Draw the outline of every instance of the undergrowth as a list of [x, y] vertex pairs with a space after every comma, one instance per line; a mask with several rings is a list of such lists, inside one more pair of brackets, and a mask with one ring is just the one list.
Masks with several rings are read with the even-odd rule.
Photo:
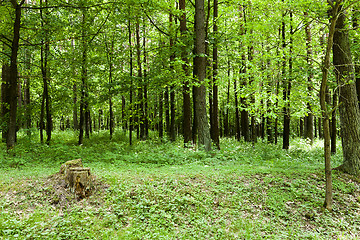
[[[324, 196], [323, 158], [322, 141], [316, 141], [312, 146], [302, 139], [293, 139], [289, 151], [283, 151], [280, 146], [260, 142], [254, 145], [229, 139], [221, 139], [221, 150], [216, 150], [206, 153], [190, 147], [185, 149], [180, 139], [174, 143], [154, 137], [146, 141], [137, 141], [129, 147], [125, 134], [118, 130], [111, 141], [107, 132], [95, 133], [79, 147], [76, 143], [76, 134], [70, 131], [54, 132], [53, 142], [49, 145], [35, 143], [35, 137], [20, 136], [18, 145], [8, 153], [2, 144], [0, 176], [0, 238], [9, 239], [210, 239], [357, 239], [360, 231], [360, 186], [356, 178], [337, 172], [333, 173], [334, 207], [332, 212], [325, 211], [322, 207]], [[100, 191], [86, 199], [78, 202], [69, 200], [65, 205], [54, 201], [53, 188], [45, 183], [48, 176], [58, 171], [62, 162], [81, 157], [85, 166], [90, 167], [92, 172], [104, 185]], [[332, 156], [333, 166], [339, 165], [342, 160], [340, 147], [338, 153]]]

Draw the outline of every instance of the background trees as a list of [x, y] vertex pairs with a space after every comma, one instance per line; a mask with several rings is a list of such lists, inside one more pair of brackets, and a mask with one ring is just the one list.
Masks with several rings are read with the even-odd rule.
[[[295, 136], [307, 138], [312, 143], [315, 134], [321, 138], [321, 125], [314, 124], [321, 122], [323, 117], [319, 102], [321, 72], [320, 63], [323, 56], [327, 34], [328, 12], [332, 2], [318, 1], [314, 2], [285, 0], [281, 1], [236, 1], [219, 3], [215, 1], [195, 2], [167, 0], [157, 1], [124, 1], [116, 3], [97, 1], [76, 1], [60, 3], [50, 0], [37, 1], [3, 1], [0, 5], [0, 11], [5, 15], [1, 18], [2, 68], [2, 115], [1, 130], [9, 148], [14, 147], [17, 129], [40, 129], [40, 138], [42, 142], [42, 130], [46, 128], [47, 144], [51, 144], [51, 131], [55, 128], [63, 129], [72, 128], [79, 131], [79, 144], [83, 143], [83, 136], [91, 138], [91, 131], [108, 130], [111, 136], [116, 131], [128, 131], [131, 143], [133, 136], [145, 141], [153, 131], [158, 131], [158, 137], [174, 140], [181, 135], [185, 144], [193, 142], [210, 148], [210, 135], [214, 144], [219, 147], [219, 136], [234, 137], [255, 143], [259, 138], [269, 143], [278, 143], [278, 139], [282, 136], [284, 150], [289, 148], [289, 138]], [[335, 48], [343, 43], [346, 48], [346, 62], [337, 62], [340, 53], [334, 55], [334, 66], [330, 66], [328, 83], [326, 87], [327, 104], [333, 106], [331, 122], [333, 142], [337, 131], [349, 121], [357, 119], [356, 115], [344, 117], [350, 104], [343, 99], [350, 94], [344, 90], [354, 86], [348, 83], [357, 79], [357, 66], [342, 70], [341, 65], [353, 66], [352, 62], [358, 62], [358, 53], [349, 58], [351, 49], [358, 51], [358, 3], [344, 0], [342, 9], [347, 10], [347, 15], [340, 11], [342, 18], [337, 27], [353, 25], [348, 35], [339, 30]], [[336, 122], [337, 93], [340, 88], [340, 101], [340, 124]], [[356, 151], [350, 147], [344, 154], [346, 163]], [[355, 142], [343, 132], [342, 139], [346, 150], [346, 141]]]

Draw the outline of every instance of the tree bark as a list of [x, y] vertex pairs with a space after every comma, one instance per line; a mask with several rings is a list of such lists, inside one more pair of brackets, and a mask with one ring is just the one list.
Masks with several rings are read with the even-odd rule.
[[195, 49], [196, 49], [194, 69], [195, 75], [200, 85], [197, 89], [197, 93], [195, 105], [196, 109], [196, 119], [198, 130], [198, 147], [204, 147], [205, 151], [211, 150], [211, 141], [208, 120], [206, 109], [206, 89], [204, 84], [206, 73], [206, 67], [205, 44], [205, 31], [204, 20], [205, 16], [204, 11], [204, 0], [195, 0]]
[[336, 107], [337, 109], [337, 90], [334, 90], [333, 93], [333, 104], [332, 106], [333, 108], [331, 120], [331, 154], [335, 154], [336, 152], [336, 147], [337, 129], [336, 112], [337, 112]]
[[[175, 94], [174, 85], [172, 84], [170, 84], [170, 128], [169, 137], [170, 135], [170, 139], [173, 143], [176, 139], [175, 122]], [[169, 40], [170, 46], [170, 69], [173, 73], [174, 69], [175, 53], [174, 44], [174, 40], [172, 36], [171, 36]], [[170, 12], [169, 19], [170, 25], [174, 24], [173, 23], [173, 16]]]
[[11, 0], [12, 5], [15, 10], [15, 16], [13, 28], [13, 37], [12, 42], [10, 62], [9, 75], [9, 83], [7, 95], [9, 99], [9, 115], [7, 127], [7, 149], [11, 149], [15, 146], [16, 138], [17, 127], [16, 123], [17, 117], [17, 100], [18, 74], [18, 70], [17, 61], [19, 45], [20, 34], [21, 16], [21, 5], [25, 2], [23, 0], [19, 5], [16, 0]]
[[1, 96], [1, 102], [2, 126], [1, 124], [2, 132], [2, 141], [6, 143], [7, 138], [8, 128], [9, 116], [9, 112], [10, 100], [8, 95], [9, 91], [8, 89], [10, 85], [10, 80], [9, 76], [10, 68], [8, 64], [9, 63], [4, 62], [2, 66], [2, 75]]
[[133, 55], [132, 48], [131, 29], [131, 23], [129, 18], [128, 23], [128, 32], [129, 50], [129, 70], [130, 84], [129, 101], [130, 109], [129, 128], [129, 145], [132, 145], [133, 139], [132, 141], [133, 123]]
[[336, 27], [334, 35], [333, 56], [333, 61], [335, 68], [336, 77], [340, 88], [339, 97], [339, 107], [343, 155], [344, 162], [340, 169], [350, 174], [359, 175], [360, 173], [360, 113], [357, 96], [355, 83], [354, 66], [352, 62], [348, 32], [346, 29], [346, 12], [341, 12], [336, 23]]
[[[313, 68], [312, 58], [311, 35], [311, 26], [309, 21], [308, 20], [308, 14], [309, 13], [305, 12], [305, 17], [307, 20], [305, 28], [306, 45], [306, 49], [307, 53], [306, 59], [308, 66], [308, 95], [310, 100], [313, 90], [312, 84], [313, 78], [313, 72], [312, 74]], [[305, 138], [309, 140], [311, 145], [312, 143], [313, 145], [314, 135], [314, 119], [312, 111], [312, 109], [310, 101], [307, 104], [307, 116], [304, 118], [305, 124], [304, 134]]]
[[144, 101], [143, 96], [144, 98], [143, 91], [143, 78], [142, 69], [141, 56], [140, 35], [139, 17], [137, 17], [136, 28], [136, 43], [137, 63], [137, 69], [138, 71], [137, 76], [140, 82], [140, 86], [138, 88], [138, 112], [139, 110], [138, 119], [138, 125], [140, 128], [140, 136], [139, 136], [141, 140], [145, 140], [145, 135], [144, 114]]
[[218, 87], [218, 44], [217, 40], [218, 28], [217, 24], [218, 12], [218, 0], [214, 0], [213, 20], [214, 22], [213, 28], [213, 32], [215, 39], [213, 49], [213, 89], [212, 110], [212, 128], [211, 126], [212, 134], [212, 139], [217, 148], [220, 149], [220, 141], [219, 118]]
[[[191, 103], [190, 92], [189, 81], [185, 80], [183, 84], [183, 128], [184, 142], [185, 146], [192, 140], [191, 123]], [[186, 77], [189, 75], [188, 66], [188, 61], [186, 47], [185, 43], [186, 41], [187, 26], [186, 25], [186, 11], [185, 13], [186, 5], [186, 1], [184, 0], [179, 0], [179, 8], [182, 12], [181, 16], [180, 17], [180, 27], [181, 37], [184, 44], [183, 45], [181, 49], [181, 56], [183, 63], [182, 68]]]

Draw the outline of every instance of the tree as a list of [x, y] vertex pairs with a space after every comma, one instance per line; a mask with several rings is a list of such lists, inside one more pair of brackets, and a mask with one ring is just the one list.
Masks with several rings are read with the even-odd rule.
[[196, 77], [199, 85], [196, 90], [195, 106], [196, 110], [196, 118], [198, 133], [198, 144], [201, 148], [203, 146], [206, 151], [209, 151], [211, 148], [211, 141], [207, 115], [206, 108], [206, 88], [204, 83], [206, 74], [206, 67], [205, 44], [205, 25], [204, 0], [196, 0], [195, 3], [195, 49], [194, 72]]
[[19, 5], [17, 0], [11, 0], [12, 7], [14, 8], [15, 12], [14, 22], [13, 27], [13, 38], [11, 44], [10, 68], [9, 69], [9, 84], [7, 90], [6, 96], [8, 97], [9, 103], [8, 101], [9, 107], [9, 115], [7, 127], [7, 139], [6, 137], [7, 148], [10, 149], [14, 147], [16, 140], [17, 124], [16, 119], [17, 121], [17, 105], [18, 101], [17, 100], [18, 94], [17, 90], [18, 82], [18, 69], [17, 62], [19, 46], [20, 35], [21, 15], [21, 8], [25, 1], [26, 0], [22, 0]]
[[[348, 34], [346, 22], [346, 13], [341, 5], [337, 13], [339, 15], [337, 20], [334, 34], [333, 57], [333, 61], [335, 68], [335, 73], [339, 88], [339, 108], [341, 131], [341, 136], [343, 152], [343, 164], [338, 169], [342, 170], [350, 174], [356, 175], [360, 174], [360, 113], [356, 91], [355, 78], [355, 72], [350, 49], [350, 42]], [[338, 2], [331, 3], [336, 6]]]

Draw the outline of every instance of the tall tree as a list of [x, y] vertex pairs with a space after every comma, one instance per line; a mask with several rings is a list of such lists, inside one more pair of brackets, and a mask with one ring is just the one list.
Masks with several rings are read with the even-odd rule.
[[204, 4], [204, 0], [195, 0], [195, 50], [194, 71], [195, 75], [200, 86], [196, 89], [196, 100], [195, 104], [196, 112], [196, 119], [198, 131], [198, 142], [197, 142], [200, 147], [204, 146], [205, 151], [209, 151], [211, 148], [211, 141], [209, 127], [208, 119], [206, 109], [206, 90], [205, 85], [206, 67], [205, 44], [205, 21]]
[[[50, 48], [49, 37], [48, 27], [49, 15], [48, 11], [40, 9], [41, 23], [42, 29], [44, 32], [44, 38], [41, 42], [41, 69], [43, 84], [43, 89], [41, 109], [40, 120], [40, 141], [43, 142], [43, 131], [45, 128], [47, 136], [46, 143], [49, 144], [51, 139], [52, 123], [52, 116], [50, 107], [51, 105], [51, 101], [49, 91], [50, 74], [49, 61]], [[47, 0], [45, 0], [45, 7], [49, 6]], [[46, 114], [46, 125], [44, 122], [44, 117]], [[42, 0], [39, 5], [42, 6]], [[46, 11], [44, 15], [43, 11]]]
[[[311, 40], [312, 40], [311, 33], [311, 24], [309, 20], [308, 13], [306, 12], [304, 13], [306, 22], [305, 28], [306, 50], [306, 59], [308, 66], [308, 88], [307, 86], [309, 99], [310, 99], [311, 99], [311, 95], [313, 91], [312, 83], [313, 81], [313, 73], [312, 66], [313, 68], [312, 59], [312, 55], [313, 55], [312, 51]], [[313, 143], [314, 135], [314, 119], [311, 105], [310, 100], [307, 103], [307, 115], [304, 120], [305, 124], [303, 125], [305, 126], [304, 133], [306, 139], [309, 139], [311, 145]]]
[[214, 24], [213, 27], [213, 33], [215, 38], [213, 48], [213, 90], [212, 97], [213, 95], [212, 104], [212, 125], [211, 129], [212, 133], [211, 135], [214, 143], [219, 150], [220, 148], [220, 144], [219, 119], [218, 86], [218, 23], [217, 25], [218, 17], [218, 0], [214, 0], [213, 13], [213, 20]]
[[14, 8], [15, 12], [14, 22], [13, 27], [13, 36], [11, 44], [10, 66], [9, 71], [9, 85], [7, 89], [8, 91], [6, 94], [9, 100], [9, 115], [7, 127], [7, 149], [11, 149], [15, 146], [16, 138], [17, 127], [16, 123], [17, 117], [17, 105], [18, 101], [17, 100], [18, 94], [17, 90], [18, 84], [18, 67], [17, 62], [19, 46], [20, 35], [21, 17], [21, 8], [25, 1], [26, 0], [22, 0], [19, 4], [16, 0], [11, 0], [12, 7]]
[[[333, 56], [333, 61], [335, 68], [335, 72], [339, 87], [339, 108], [343, 154], [343, 163], [339, 169], [351, 174], [357, 175], [360, 174], [360, 113], [356, 91], [354, 66], [352, 61], [352, 57], [350, 49], [350, 42], [348, 34], [346, 20], [346, 13], [341, 6], [338, 12], [338, 18], [334, 35]], [[333, 5], [338, 5], [338, 2], [332, 2]]]
[[[183, 127], [184, 143], [185, 145], [190, 142], [192, 138], [191, 127], [191, 101], [190, 92], [189, 81], [186, 79], [183, 84]], [[189, 73], [188, 72], [188, 63], [186, 43], [187, 25], [186, 27], [187, 22], [186, 17], [186, 1], [184, 0], [179, 0], [179, 8], [182, 12], [180, 18], [180, 28], [182, 44], [181, 51], [181, 57], [183, 62], [182, 67], [185, 77], [187, 77]]]
[[320, 102], [322, 113], [323, 120], [324, 138], [324, 148], [325, 168], [326, 190], [324, 206], [326, 209], [331, 210], [332, 208], [332, 187], [331, 164], [330, 139], [329, 113], [326, 103], [326, 96], [330, 63], [331, 47], [332, 49], [335, 42], [335, 34], [338, 18], [338, 12], [342, 1], [334, 2], [330, 1], [328, 2], [331, 6], [330, 24], [329, 29], [329, 34], [326, 47], [324, 60], [322, 66], [322, 77], [320, 91]]

